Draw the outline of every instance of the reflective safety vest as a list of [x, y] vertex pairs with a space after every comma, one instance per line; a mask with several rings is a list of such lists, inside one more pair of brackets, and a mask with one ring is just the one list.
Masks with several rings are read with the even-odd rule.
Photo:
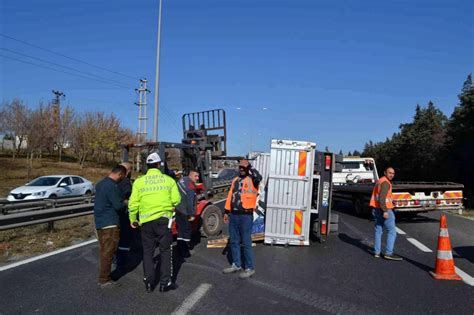
[[181, 197], [176, 182], [170, 177], [161, 173], [161, 171], [157, 169], [149, 169], [145, 175], [136, 179], [132, 187], [132, 193], [130, 197], [128, 205], [129, 213], [129, 218], [131, 222], [137, 221], [141, 224], [159, 219], [161, 217], [171, 218], [175, 207], [180, 203]]
[[369, 205], [374, 208], [381, 208], [380, 201], [380, 197], [381, 187], [382, 183], [386, 182], [390, 185], [385, 201], [386, 206], [389, 210], [394, 208], [392, 196], [392, 184], [384, 175], [383, 177], [379, 179], [373, 190], [371, 198], [370, 203]]
[[[241, 202], [244, 209], [250, 209], [255, 210], [257, 201], [258, 192], [258, 188], [255, 187], [252, 180], [250, 176], [248, 176], [243, 179], [242, 187], [240, 193]], [[228, 212], [232, 210], [232, 197], [234, 190], [235, 185], [239, 178], [240, 177], [236, 177], [233, 181], [227, 197], [225, 208]]]

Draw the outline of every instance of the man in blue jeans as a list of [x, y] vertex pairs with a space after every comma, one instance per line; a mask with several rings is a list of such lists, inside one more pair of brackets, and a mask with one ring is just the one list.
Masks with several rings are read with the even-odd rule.
[[[239, 176], [234, 179], [230, 188], [226, 202], [225, 209], [228, 214], [231, 253], [232, 257], [232, 266], [223, 270], [223, 274], [228, 274], [242, 271], [239, 277], [243, 279], [251, 277], [255, 272], [253, 261], [252, 241], [251, 236], [253, 220], [253, 213], [256, 208], [258, 189], [262, 177], [251, 165], [247, 160], [241, 160], [239, 164]], [[241, 259], [241, 242], [243, 245], [243, 259]], [[224, 219], [227, 221], [227, 213]]]
[[397, 235], [396, 231], [395, 218], [393, 210], [394, 207], [392, 197], [392, 181], [395, 175], [394, 167], [387, 167], [383, 177], [379, 179], [373, 190], [372, 196], [370, 201], [370, 205], [373, 209], [372, 212], [374, 217], [375, 223], [374, 257], [379, 259], [381, 252], [383, 230], [384, 227], [387, 231], [387, 239], [384, 256], [385, 259], [396, 261], [400, 261], [403, 259], [393, 253], [395, 241]]

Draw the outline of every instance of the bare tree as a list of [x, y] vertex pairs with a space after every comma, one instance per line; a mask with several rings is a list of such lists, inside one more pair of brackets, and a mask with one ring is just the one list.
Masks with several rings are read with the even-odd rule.
[[12, 136], [14, 145], [16, 147], [13, 151], [13, 158], [20, 153], [21, 148], [26, 139], [27, 128], [28, 126], [27, 122], [31, 111], [28, 108], [20, 99], [15, 99], [10, 102], [4, 101], [0, 113], [0, 119], [2, 132], [8, 133]]
[[94, 143], [96, 136], [96, 128], [93, 114], [89, 113], [84, 114], [84, 115], [76, 117], [72, 125], [72, 144], [77, 155], [80, 166], [83, 168], [85, 162], [88, 156], [93, 153]]
[[72, 128], [74, 120], [75, 114], [74, 110], [70, 106], [66, 106], [60, 114], [57, 142], [59, 158], [60, 163], [62, 159], [62, 151], [65, 145], [72, 142]]

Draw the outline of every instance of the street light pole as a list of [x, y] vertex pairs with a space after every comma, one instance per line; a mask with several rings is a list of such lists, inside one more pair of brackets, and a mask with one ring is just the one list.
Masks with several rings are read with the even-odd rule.
[[156, 64], [156, 68], [155, 87], [154, 92], [155, 90], [154, 99], [154, 113], [153, 136], [153, 141], [158, 142], [158, 121], [159, 99], [159, 90], [160, 68], [160, 58], [161, 36], [161, 27], [162, 21], [161, 23], [162, 15], [162, 0], [159, 0], [159, 11], [158, 28], [157, 41]]

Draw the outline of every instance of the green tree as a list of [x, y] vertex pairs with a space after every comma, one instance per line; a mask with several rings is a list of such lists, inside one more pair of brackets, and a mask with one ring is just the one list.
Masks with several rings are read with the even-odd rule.
[[474, 161], [474, 88], [472, 80], [472, 74], [469, 74], [458, 97], [460, 102], [455, 108], [450, 118], [447, 128], [447, 138], [445, 150], [446, 163], [444, 165], [448, 174], [450, 179], [463, 183], [466, 188], [464, 194], [468, 196], [468, 200], [472, 200], [474, 196], [474, 169], [473, 165]]
[[400, 149], [398, 157], [399, 163], [399, 171], [404, 179], [413, 180], [436, 180], [439, 176], [439, 172], [432, 172], [436, 168], [445, 142], [447, 117], [430, 101], [425, 109], [417, 104], [415, 115], [412, 123], [404, 124], [400, 125], [400, 132], [399, 139], [394, 138], [392, 141], [399, 141], [393, 144]]
[[389, 166], [395, 167], [397, 171], [397, 179], [402, 180], [436, 180], [439, 173], [432, 171], [439, 163], [439, 156], [445, 141], [445, 128], [447, 121], [447, 117], [430, 101], [425, 109], [417, 104], [412, 122], [403, 124], [399, 127], [400, 131], [384, 141], [375, 144], [371, 141], [365, 145], [363, 156], [372, 157], [376, 159], [378, 170], [382, 170]]

